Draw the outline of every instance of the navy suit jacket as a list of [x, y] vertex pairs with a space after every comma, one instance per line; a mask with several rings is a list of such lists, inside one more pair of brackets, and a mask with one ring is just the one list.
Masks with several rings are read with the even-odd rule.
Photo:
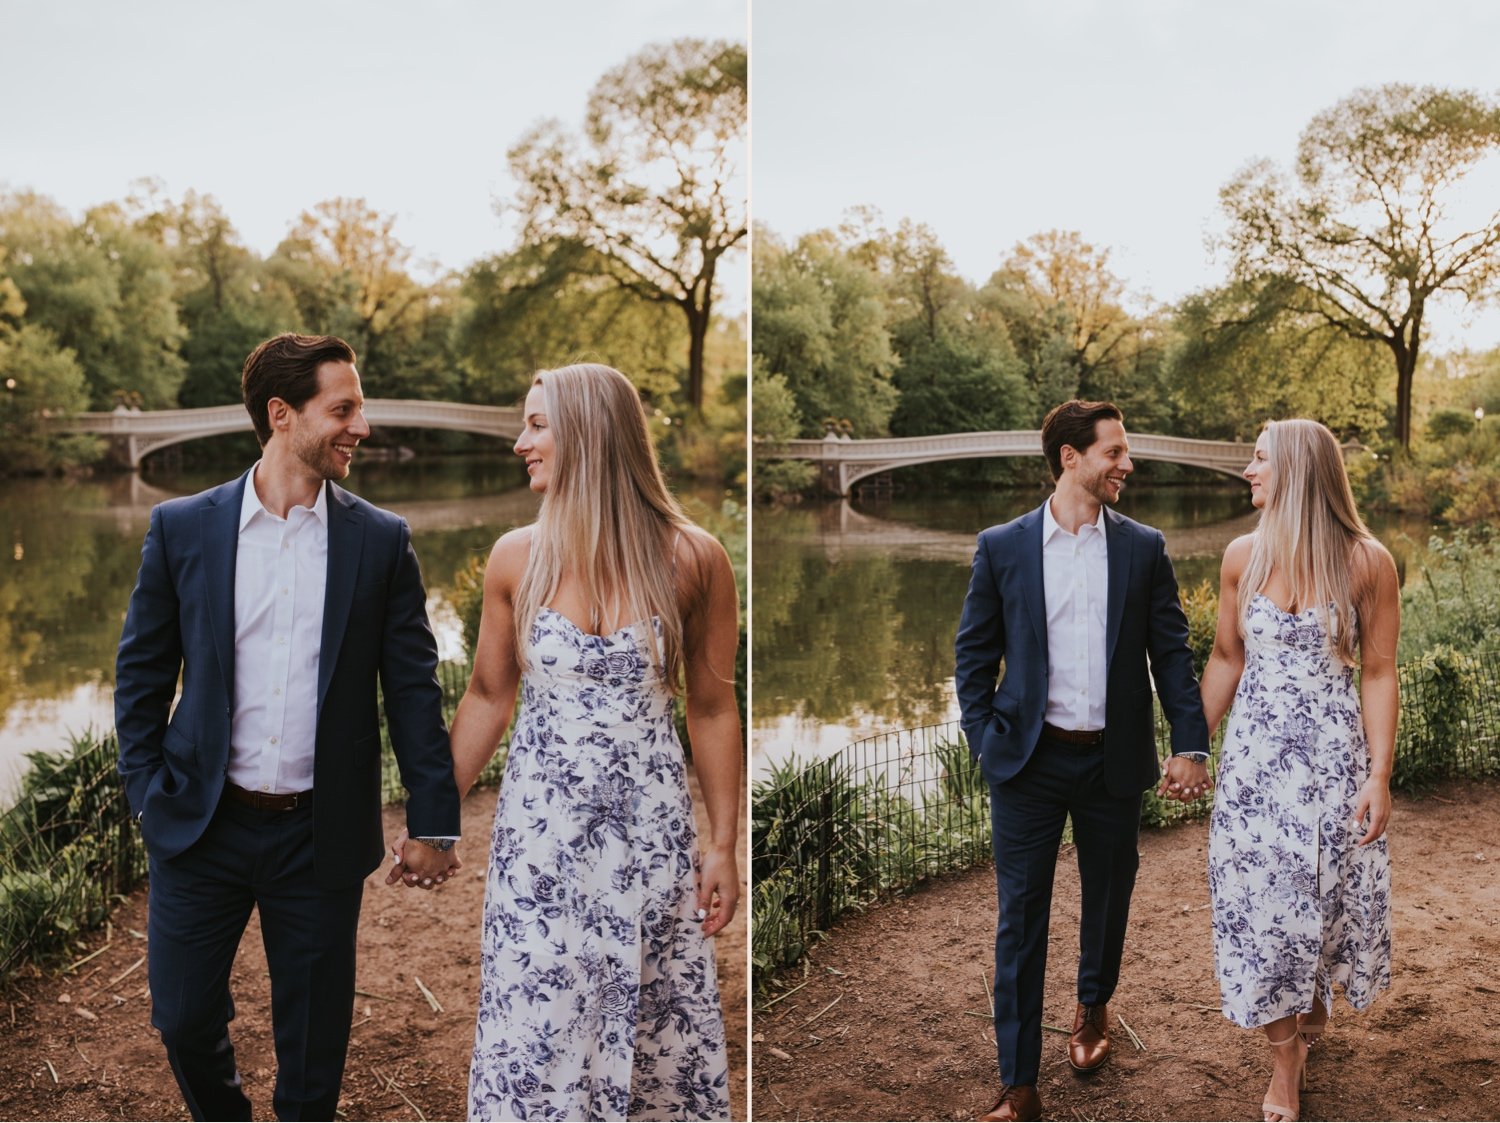
[[[327, 482], [328, 570], [319, 662], [314, 780], [314, 857], [318, 881], [327, 888], [352, 885], [383, 861], [378, 679], [401, 778], [408, 791], [407, 823], [412, 835], [458, 835], [459, 805], [436, 675], [437, 651], [426, 613], [425, 594], [406, 521]], [[115, 701], [120, 776], [150, 854], [169, 860], [194, 844], [203, 833], [221, 798], [228, 768], [235, 679], [235, 577], [239, 517], [249, 474], [194, 496], [166, 501], [153, 509], [117, 655]], [[181, 672], [181, 695], [174, 711], [171, 706]]]
[[[1039, 742], [1048, 695], [1047, 628], [1042, 553], [1043, 507], [1005, 524], [985, 530], [979, 536], [956, 642], [956, 686], [966, 740], [988, 783], [1004, 783], [1023, 769]], [[1106, 787], [1115, 797], [1135, 794], [1158, 780], [1152, 704], [1152, 679], [1171, 727], [1173, 751], [1207, 751], [1209, 739], [1187, 639], [1188, 627], [1161, 532], [1104, 508], [1108, 564], [1106, 656]], [[996, 681], [1003, 660], [1004, 677]]]

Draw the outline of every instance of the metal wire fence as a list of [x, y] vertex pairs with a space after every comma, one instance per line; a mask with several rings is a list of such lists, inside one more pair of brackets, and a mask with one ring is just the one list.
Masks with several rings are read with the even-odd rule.
[[[804, 765], [786, 765], [752, 788], [752, 947], [757, 986], [763, 988], [771, 972], [797, 962], [811, 944], [841, 916], [937, 874], [973, 866], [991, 858], [988, 790], [966, 748], [957, 722], [880, 734], [854, 743], [833, 756]], [[1408, 788], [1451, 776], [1480, 777], [1500, 774], [1500, 653], [1467, 655], [1445, 647], [1399, 668], [1403, 715], [1394, 764], [1393, 785]], [[1212, 804], [1208, 798], [1188, 804], [1158, 799], [1152, 789], [1142, 799], [1142, 825], [1155, 826], [1206, 816]], [[1158, 755], [1170, 752], [1167, 724], [1157, 708]]]

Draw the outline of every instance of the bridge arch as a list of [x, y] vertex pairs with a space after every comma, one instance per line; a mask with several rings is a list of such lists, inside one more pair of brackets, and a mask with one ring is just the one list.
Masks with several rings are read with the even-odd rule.
[[[144, 457], [165, 447], [198, 439], [252, 430], [250, 418], [242, 404], [192, 409], [139, 411], [87, 412], [52, 421], [55, 431], [96, 434], [117, 440], [124, 447], [130, 468], [138, 469]], [[465, 431], [514, 441], [523, 427], [522, 408], [396, 399], [367, 399], [363, 411], [372, 427], [432, 428]]]
[[[847, 497], [856, 483], [865, 478], [897, 468], [955, 460], [1042, 455], [1041, 430], [945, 434], [910, 438], [795, 440], [775, 444], [756, 443], [756, 459], [798, 459], [811, 462], [819, 468], [825, 491]], [[1202, 468], [1238, 478], [1251, 457], [1254, 446], [1239, 442], [1210, 441], [1154, 434], [1130, 434], [1131, 457], [1143, 460], [1155, 460]]]

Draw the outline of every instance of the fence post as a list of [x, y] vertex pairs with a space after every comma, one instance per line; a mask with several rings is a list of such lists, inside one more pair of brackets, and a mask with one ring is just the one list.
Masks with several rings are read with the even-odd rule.
[[831, 925], [834, 917], [831, 869], [831, 854], [834, 833], [833, 824], [833, 794], [830, 787], [825, 783], [819, 796], [818, 837], [818, 878], [816, 898], [817, 902], [816, 912], [817, 920], [816, 927], [825, 932]]

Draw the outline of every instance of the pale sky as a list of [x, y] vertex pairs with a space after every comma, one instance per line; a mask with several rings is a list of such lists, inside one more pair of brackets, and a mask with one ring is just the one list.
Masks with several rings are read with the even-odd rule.
[[[753, 217], [785, 238], [837, 224], [847, 207], [873, 204], [892, 225], [904, 216], [932, 226], [964, 276], [982, 284], [1017, 242], [1048, 229], [1077, 230], [1094, 245], [1111, 247], [1111, 267], [1133, 293], [1167, 303], [1224, 279], [1225, 263], [1212, 261], [1203, 239], [1221, 225], [1217, 192], [1250, 160], [1264, 156], [1289, 169], [1299, 135], [1312, 117], [1361, 87], [1396, 82], [1469, 88], [1494, 97], [1500, 84], [1500, 3], [1481, 0], [1270, 0], [945, 0], [753, 0], [752, 33]], [[1500, 344], [1500, 314], [1465, 315], [1452, 306], [1435, 314], [1438, 343], [1482, 348]], [[1490, 214], [1500, 202], [1500, 167], [1471, 184], [1469, 205]]]
[[[492, 208], [512, 191], [504, 154], [539, 118], [556, 117], [575, 130], [581, 125], [587, 94], [597, 78], [648, 43], [688, 36], [746, 41], [745, 0], [584, 0], [552, 5], [531, 0], [264, 0], [205, 3], [201, 0], [6, 0], [2, 17], [7, 110], [0, 114], [0, 187], [48, 194], [77, 216], [90, 205], [125, 197], [136, 178], [159, 177], [175, 200], [188, 188], [217, 197], [247, 245], [268, 256], [301, 212], [332, 196], [363, 197], [380, 212], [398, 215], [394, 234], [423, 258], [453, 269], [512, 246], [515, 238]], [[732, 275], [726, 286], [726, 311], [743, 310], [745, 281]], [[729, 270], [738, 275], [748, 254]]]

